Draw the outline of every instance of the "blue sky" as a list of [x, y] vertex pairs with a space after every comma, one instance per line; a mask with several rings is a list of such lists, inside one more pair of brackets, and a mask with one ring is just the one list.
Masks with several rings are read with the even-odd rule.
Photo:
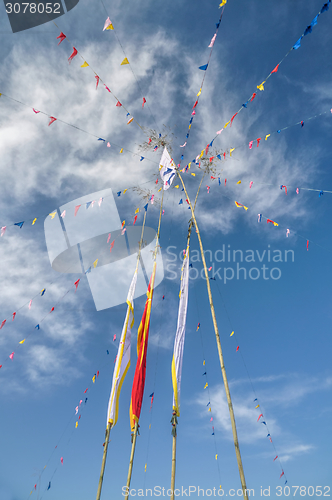
[[[138, 146], [148, 138], [134, 122], [127, 126], [126, 114], [101, 84], [96, 93], [94, 74], [77, 58], [67, 64], [74, 45], [141, 125], [163, 132], [165, 124], [172, 132], [171, 150], [176, 163], [184, 153], [183, 166], [192, 161], [255, 90], [258, 95], [215, 140], [215, 148], [235, 152], [215, 165], [222, 182], [204, 180], [196, 211], [205, 249], [211, 252], [211, 285], [235, 413], [247, 485], [259, 497], [260, 487], [271, 487], [271, 497], [284, 482], [280, 475], [282, 466], [289, 486], [331, 486], [331, 311], [331, 194], [301, 189], [332, 190], [330, 159], [331, 113], [306, 121], [332, 107], [328, 50], [331, 39], [332, 9], [321, 15], [311, 34], [303, 38], [301, 48], [291, 52], [259, 93], [257, 87], [288, 52], [325, 2], [261, 2], [257, 0], [228, 0], [186, 148], [181, 149], [203, 73], [197, 68], [207, 62], [210, 42], [219, 17], [218, 2], [106, 2], [93, 4], [83, 0], [53, 26], [53, 22], [12, 35], [4, 5], [0, 5], [0, 92], [30, 106], [29, 108], [0, 96], [0, 224], [8, 228], [1, 240], [1, 317], [8, 320], [0, 333], [1, 377], [0, 445], [4, 459], [0, 474], [0, 498], [15, 500], [27, 498], [43, 468], [39, 498], [88, 499], [96, 494], [102, 456], [107, 406], [115, 357], [126, 309], [123, 304], [97, 312], [87, 279], [78, 273], [59, 274], [51, 268], [44, 233], [44, 217], [59, 206], [112, 187], [113, 193], [134, 186], [155, 190], [157, 203], [148, 207], [147, 226], [157, 229], [160, 197], [155, 182], [161, 151], [145, 153], [146, 159], [140, 163]], [[203, 268], [197, 257], [198, 242], [194, 231], [191, 242], [192, 264], [178, 434], [176, 487], [240, 488], [227, 408], [204, 279], [193, 279]], [[132, 482], [132, 488], [170, 487], [172, 386], [170, 369], [178, 306], [180, 254], [185, 247], [189, 212], [180, 189], [171, 188], [165, 195], [160, 239], [165, 277], [155, 291], [151, 320], [146, 382]], [[119, 420], [111, 435], [102, 498], [119, 498], [127, 476], [130, 448], [129, 405], [136, 355], [132, 348], [132, 363], [121, 392]], [[144, 204], [136, 191], [131, 190], [115, 200], [121, 220], [131, 221], [135, 208]], [[223, 247], [255, 254], [255, 262], [219, 262]], [[184, 174], [190, 197], [194, 198], [202, 174], [194, 165], [195, 177]], [[113, 31], [101, 31], [109, 15], [132, 68], [120, 65], [124, 56]], [[143, 295], [135, 300], [134, 343], [145, 300]], [[273, 448], [254, 402], [257, 397], [273, 440]], [[211, 401], [216, 436], [214, 440], [206, 404]], [[76, 430], [75, 407], [87, 396]], [[59, 119], [50, 126], [46, 115], [32, 113], [33, 107]], [[46, 295], [35, 299], [29, 311], [29, 300], [45, 287]], [[71, 40], [56, 46], [60, 30]], [[268, 253], [282, 255], [282, 261], [268, 262]], [[82, 277], [76, 294], [73, 289], [60, 300], [77, 279]], [[261, 137], [261, 143], [249, 150], [248, 142]], [[63, 124], [60, 119], [92, 134], [87, 134]], [[10, 224], [30, 219], [21, 229]], [[93, 135], [110, 140], [110, 149]], [[275, 132], [304, 120], [304, 125]], [[248, 207], [248, 211], [235, 207], [234, 200]], [[95, 385], [91, 379], [98, 369], [101, 373]], [[152, 413], [148, 395], [155, 393]], [[278, 227], [266, 223], [266, 217], [278, 222]], [[206, 370], [210, 394], [204, 389]], [[270, 268], [264, 280], [261, 266]], [[56, 303], [55, 311], [40, 323]], [[19, 349], [18, 342], [32, 333]], [[257, 213], [263, 214], [262, 223], [257, 223]], [[14, 322], [10, 322], [13, 311], [18, 311]], [[246, 272], [236, 273], [238, 263]], [[148, 103], [142, 110], [142, 94]], [[7, 358], [15, 350], [14, 361]]]

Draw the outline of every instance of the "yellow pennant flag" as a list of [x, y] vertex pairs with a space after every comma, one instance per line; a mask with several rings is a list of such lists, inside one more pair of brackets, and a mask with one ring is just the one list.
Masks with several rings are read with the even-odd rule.
[[215, 457], [216, 461], [218, 457], [218, 454], [216, 454]]
[[26, 341], [25, 340], [24, 338], [23, 340], [18, 343], [22, 344]]
[[114, 28], [111, 22], [107, 27], [106, 30], [114, 30]]
[[274, 226], [278, 226], [279, 224], [275, 222], [273, 222]]
[[234, 331], [232, 331], [230, 335], [231, 336], [235, 335], [234, 334]]
[[89, 64], [85, 61], [81, 66], [81, 68], [84, 68], [89, 66]]
[[158, 191], [159, 192], [162, 190], [162, 186]]
[[198, 91], [197, 96], [198, 98], [201, 94], [202, 89], [200, 87], [199, 93]]
[[123, 153], [123, 148], [121, 148], [120, 153]]
[[224, 126], [224, 129], [227, 127], [230, 122], [229, 120]]
[[137, 208], [135, 212], [135, 214], [139, 213], [139, 208]]
[[209, 408], [208, 411], [211, 412], [211, 408]]
[[130, 124], [134, 119], [132, 116], [128, 121], [127, 124]]
[[123, 192], [123, 194], [125, 194], [127, 190], [127, 187]]
[[189, 162], [188, 165], [188, 169], [192, 168], [191, 167], [191, 162]]
[[245, 207], [245, 206], [241, 204], [236, 201], [235, 202], [236, 206], [238, 207], [242, 207], [246, 210], [248, 210], [248, 207]]
[[199, 157], [199, 159], [203, 157], [205, 149], [204, 151], [204, 148], [201, 152], [201, 153]]
[[147, 464], [145, 464], [145, 473], [147, 469]]
[[226, 4], [227, 2], [227, 0], [221, 0], [223, 1], [219, 4], [219, 8]]
[[51, 217], [53, 219], [57, 213], [58, 212], [54, 212], [49, 214]]
[[266, 81], [263, 81], [258, 87], [257, 85], [257, 89], [261, 90], [259, 91], [264, 91], [264, 85]]
[[203, 360], [203, 366], [205, 366], [205, 360]]
[[271, 134], [267, 134], [265, 138], [266, 141], [268, 137], [270, 137]]
[[178, 189], [179, 187], [179, 185], [177, 185], [174, 187]]
[[125, 65], [130, 63], [129, 62], [127, 58], [128, 57], [125, 57], [121, 64], [121, 65]]
[[98, 259], [96, 259], [93, 263], [93, 267], [96, 268], [98, 261]]
[[191, 128], [191, 124], [189, 124], [189, 131]]
[[205, 390], [208, 386], [208, 383], [206, 383], [204, 387]]
[[236, 149], [235, 148], [231, 148], [230, 151], [230, 156], [232, 156], [232, 152]]
[[96, 377], [96, 376], [95, 374], [92, 378], [93, 383], [95, 383]]
[[197, 175], [195, 173], [191, 173], [192, 177], [193, 176]]
[[151, 429], [151, 424], [149, 424], [149, 429]]
[[254, 408], [257, 409], [260, 405], [259, 404]]
[[33, 226], [37, 220], [37, 218], [35, 218], [32, 223]]
[[75, 426], [77, 429], [78, 425], [78, 421], [77, 420]]
[[241, 184], [241, 180], [240, 179], [237, 183], [237, 184]]

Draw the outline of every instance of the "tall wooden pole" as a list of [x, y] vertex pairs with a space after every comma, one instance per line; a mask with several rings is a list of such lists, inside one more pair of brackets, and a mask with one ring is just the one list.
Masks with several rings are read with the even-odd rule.
[[218, 328], [213, 302], [208, 273], [204, 253], [203, 247], [199, 230], [194, 211], [182, 177], [178, 170], [178, 174], [182, 184], [191, 209], [192, 216], [198, 237], [201, 255], [204, 268], [206, 281], [209, 300], [213, 324], [216, 337], [218, 351], [221, 369], [230, 416], [234, 443], [239, 472], [244, 499], [248, 500], [245, 478], [238, 440], [236, 425], [233, 407], [226, 373]]
[[137, 435], [138, 431], [138, 423], [136, 420], [133, 434], [131, 454], [130, 457], [129, 467], [127, 479], [126, 488], [126, 493], [125, 500], [128, 500], [129, 493], [130, 489], [130, 485], [132, 472], [134, 457], [136, 442]]
[[[177, 415], [175, 410], [172, 417], [172, 433], [173, 437], [172, 446], [172, 458], [171, 481], [171, 500], [174, 500], [175, 496], [174, 494], [175, 484], [176, 462], [176, 455], [177, 433]], [[194, 205], [194, 211], [195, 209], [197, 200], [205, 174], [204, 173], [197, 191], [195, 200]], [[193, 223], [191, 220], [188, 231], [187, 246], [188, 246], [190, 242], [191, 231]]]
[[96, 500], [100, 500], [101, 493], [105, 468], [107, 454], [107, 450], [109, 441], [110, 433], [112, 424], [109, 421], [106, 429], [105, 438], [103, 457], [100, 476], [97, 493]]

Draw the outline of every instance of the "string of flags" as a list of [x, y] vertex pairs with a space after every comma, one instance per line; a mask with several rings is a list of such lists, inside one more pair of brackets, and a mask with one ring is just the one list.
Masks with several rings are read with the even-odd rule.
[[[249, 374], [247, 366], [245, 362], [243, 354], [238, 343], [237, 336], [231, 322], [230, 317], [226, 308], [226, 306], [219, 288], [218, 283], [216, 283], [217, 288], [223, 304], [229, 323], [231, 330], [230, 337], [234, 337], [236, 341], [237, 346], [236, 348], [236, 352], [239, 352], [252, 388], [253, 392], [255, 396], [254, 403], [256, 403], [255, 409], [259, 409], [258, 411], [259, 415], [258, 416], [257, 421], [266, 426], [267, 432], [268, 432], [267, 436], [272, 444], [274, 449], [275, 457], [273, 461], [279, 460], [279, 462], [281, 469], [281, 473], [280, 478], [285, 475], [281, 463], [280, 459], [277, 454], [275, 446], [272, 440], [270, 432], [268, 428], [268, 425], [264, 416], [261, 412], [261, 406], [258, 402], [252, 380]], [[287, 483], [287, 479], [285, 483]]]
[[[126, 148], [122, 147], [93, 133], [87, 131], [77, 126], [63, 120], [50, 115], [44, 111], [38, 110], [31, 106], [26, 104], [3, 93], [0, 93], [0, 95], [12, 101], [20, 104], [30, 109], [32, 109], [35, 114], [41, 114], [47, 117], [49, 121], [48, 126], [49, 126], [56, 121], [66, 125], [77, 130], [97, 139], [99, 141], [105, 143], [107, 147], [113, 150], [119, 151], [119, 154], [125, 151], [130, 153], [140, 158], [140, 162], [142, 157], [139, 153], [134, 152]], [[128, 118], [127, 125], [133, 121], [133, 117], [130, 117], [128, 113], [127, 118]], [[153, 163], [157, 163], [155, 161], [145, 157], [143, 158]], [[121, 107], [122, 105], [119, 101], [115, 106]]]
[[[312, 29], [317, 23], [318, 17], [320, 15], [328, 10], [331, 2], [331, 0], [328, 0], [323, 6], [320, 11], [311, 23], [311, 24], [307, 26], [304, 32], [296, 43], [290, 49], [278, 64], [274, 68], [265, 79], [261, 84], [257, 85], [257, 88], [260, 92], [265, 90], [264, 86], [268, 80], [273, 74], [277, 73], [280, 66], [290, 52], [299, 48], [302, 38], [312, 31]], [[255, 90], [251, 95], [247, 101], [241, 105], [240, 109], [225, 123], [224, 127], [216, 132], [215, 135], [210, 144], [212, 145], [213, 141], [229, 126], [231, 127], [236, 116], [244, 109], [246, 109], [249, 103], [253, 102], [258, 93]], [[207, 70], [207, 65], [202, 67], [199, 69]], [[280, 133], [281, 129], [277, 132]], [[250, 145], [249, 142], [249, 148], [251, 149]], [[269, 137], [268, 133], [266, 137]]]
[[[212, 55], [214, 44], [216, 39], [223, 15], [224, 8], [220, 16], [218, 21], [216, 24], [216, 30], [214, 34], [208, 47], [211, 49], [209, 55], [207, 64], [199, 67], [199, 69], [204, 71], [204, 73], [200, 86], [199, 90], [196, 96], [195, 102], [192, 108], [191, 117], [189, 121], [188, 127], [186, 135], [186, 140], [184, 144], [179, 147], [185, 148], [187, 144], [187, 140], [189, 139], [190, 131], [194, 118], [196, 114], [197, 108], [204, 84], [204, 82], [206, 75], [206, 71]], [[182, 153], [180, 163], [184, 156]]]

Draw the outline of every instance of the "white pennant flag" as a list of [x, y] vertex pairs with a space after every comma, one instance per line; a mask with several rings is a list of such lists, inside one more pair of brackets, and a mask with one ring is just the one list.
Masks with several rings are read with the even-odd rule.
[[176, 411], [178, 417], [180, 414], [180, 401], [181, 381], [183, 354], [184, 349], [185, 333], [188, 298], [189, 276], [189, 246], [188, 244], [184, 263], [181, 280], [181, 287], [179, 304], [177, 328], [174, 344], [174, 349], [172, 363], [171, 367], [173, 388], [173, 411]]
[[160, 176], [164, 183], [164, 190], [168, 190], [171, 185], [173, 181], [176, 176], [176, 167], [167, 150], [165, 146], [160, 162]]
[[118, 418], [118, 413], [119, 399], [123, 381], [129, 368], [130, 364], [131, 338], [131, 330], [134, 324], [134, 310], [133, 301], [137, 279], [137, 269], [136, 269], [130, 286], [127, 298], [127, 311], [123, 327], [119, 346], [115, 365], [113, 375], [112, 385], [107, 414], [107, 426], [110, 422], [113, 428], [116, 423]]

